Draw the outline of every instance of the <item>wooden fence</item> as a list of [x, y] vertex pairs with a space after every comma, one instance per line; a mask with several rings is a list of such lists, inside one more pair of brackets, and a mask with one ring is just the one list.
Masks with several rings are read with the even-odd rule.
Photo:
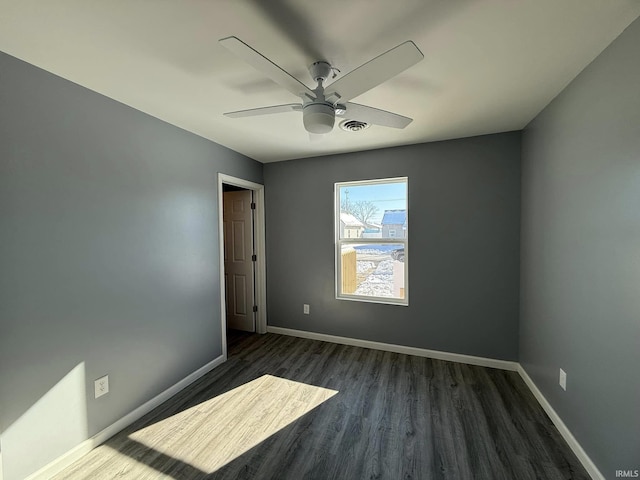
[[341, 257], [342, 293], [349, 294], [354, 293], [357, 287], [357, 279], [356, 272], [357, 274], [356, 261], [356, 251], [352, 248], [342, 250]]

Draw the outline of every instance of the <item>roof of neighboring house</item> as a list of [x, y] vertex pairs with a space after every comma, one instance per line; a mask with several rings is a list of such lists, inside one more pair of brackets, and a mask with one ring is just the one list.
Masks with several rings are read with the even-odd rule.
[[406, 210], [385, 210], [382, 221], [382, 225], [405, 225], [407, 217]]
[[340, 219], [343, 224], [347, 227], [359, 227], [364, 228], [365, 226], [362, 222], [352, 215], [348, 213], [344, 212], [340, 212]]

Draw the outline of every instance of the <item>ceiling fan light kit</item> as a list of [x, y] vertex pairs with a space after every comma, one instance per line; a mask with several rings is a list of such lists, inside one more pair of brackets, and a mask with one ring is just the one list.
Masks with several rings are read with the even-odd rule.
[[[302, 111], [304, 128], [311, 134], [326, 134], [332, 131], [336, 116], [344, 117], [363, 125], [377, 125], [395, 128], [405, 128], [413, 119], [386, 111], [349, 102], [354, 98], [402, 72], [424, 58], [422, 53], [413, 42], [407, 41], [373, 59], [339, 78], [325, 89], [324, 83], [333, 72], [333, 79], [339, 70], [325, 61], [315, 62], [308, 68], [312, 78], [318, 85], [311, 89], [277, 65], [235, 36], [220, 39], [220, 44], [287, 90], [301, 99], [302, 104], [286, 104], [225, 113], [227, 117], [235, 118], [296, 111]], [[361, 127], [348, 129], [346, 131], [361, 131]]]
[[316, 102], [303, 105], [303, 123], [305, 128], [309, 133], [318, 134], [325, 134], [330, 132], [333, 128], [335, 121], [335, 110], [332, 105], [325, 103], [314, 103]]

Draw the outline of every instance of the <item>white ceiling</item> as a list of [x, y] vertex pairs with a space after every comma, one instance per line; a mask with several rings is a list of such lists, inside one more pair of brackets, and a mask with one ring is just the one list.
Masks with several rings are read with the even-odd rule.
[[[149, 114], [263, 162], [416, 143], [521, 129], [640, 14], [640, 0], [275, 0], [0, 0], [0, 50]], [[297, 99], [216, 43], [230, 34], [238, 37], [312, 87], [306, 68], [313, 60], [327, 60], [345, 73], [406, 40], [414, 40], [426, 59], [393, 79], [354, 99], [358, 103], [388, 110], [415, 119], [404, 131], [376, 126], [362, 132], [348, 133], [337, 128], [319, 141], [310, 141], [298, 112], [258, 117], [233, 119], [222, 116], [223, 112], [293, 102]]]

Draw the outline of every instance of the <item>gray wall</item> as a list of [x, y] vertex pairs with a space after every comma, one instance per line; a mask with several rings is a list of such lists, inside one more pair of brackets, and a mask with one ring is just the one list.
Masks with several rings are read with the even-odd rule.
[[[640, 19], [636, 21], [589, 66], [525, 129], [523, 137], [520, 361], [526, 370], [606, 478], [615, 478], [615, 470], [640, 469], [640, 247]], [[558, 371], [561, 366], [567, 373], [567, 392], [558, 387]]]
[[[335, 335], [508, 360], [517, 360], [519, 286], [520, 133], [512, 133], [267, 164], [264, 168], [266, 191], [268, 317], [269, 325]], [[400, 176], [409, 176], [409, 307], [335, 300], [334, 247], [334, 182]], [[303, 315], [303, 303], [310, 303], [311, 315]]]
[[[241, 155], [0, 53], [0, 388], [2, 452], [6, 480], [20, 479], [115, 421], [221, 354], [217, 212], [217, 171], [262, 183], [262, 165]], [[93, 380], [105, 374], [110, 375], [111, 393], [97, 400], [93, 399]]]

